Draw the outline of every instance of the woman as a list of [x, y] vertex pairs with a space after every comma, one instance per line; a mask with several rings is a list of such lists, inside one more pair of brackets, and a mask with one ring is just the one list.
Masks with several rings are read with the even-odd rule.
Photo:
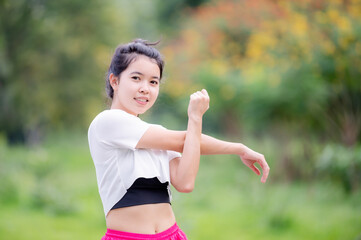
[[137, 239], [187, 239], [185, 234], [178, 228], [170, 203], [169, 183], [179, 192], [189, 192], [193, 190], [199, 165], [200, 154], [234, 154], [239, 155], [244, 163], [260, 176], [260, 171], [254, 164], [259, 163], [263, 171], [262, 182], [266, 181], [269, 172], [269, 168], [263, 155], [253, 151], [240, 143], [232, 143], [219, 140], [206, 135], [202, 134], [202, 117], [209, 107], [209, 97], [206, 90], [199, 91], [191, 95], [188, 108], [188, 125], [186, 131], [172, 131], [158, 125], [149, 124], [141, 120], [138, 116], [152, 107], [158, 96], [164, 63], [160, 54], [152, 45], [142, 39], [118, 47], [115, 52], [110, 65], [106, 81], [107, 94], [112, 100], [110, 109], [104, 111], [97, 115], [90, 125], [88, 135], [90, 150], [95, 166], [99, 191], [102, 201], [106, 218], [107, 231], [102, 240]]

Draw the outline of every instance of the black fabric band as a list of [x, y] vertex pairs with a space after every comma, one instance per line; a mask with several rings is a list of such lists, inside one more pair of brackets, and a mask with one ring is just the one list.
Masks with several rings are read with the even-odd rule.
[[170, 199], [168, 191], [168, 182], [164, 183], [160, 182], [157, 177], [152, 178], [138, 178], [127, 191], [127, 193], [111, 208], [114, 209], [126, 207], [146, 204], [163, 203], [170, 203]]

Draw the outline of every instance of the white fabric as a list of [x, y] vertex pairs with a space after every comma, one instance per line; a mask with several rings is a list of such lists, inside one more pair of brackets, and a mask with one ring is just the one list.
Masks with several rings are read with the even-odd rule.
[[100, 196], [102, 201], [105, 215], [106, 217], [110, 210], [125, 194], [127, 190], [138, 177], [150, 178], [157, 177], [161, 183], [170, 182], [169, 161], [177, 157], [181, 156], [179, 152], [147, 149], [135, 149], [136, 145], [148, 128], [153, 125], [144, 122], [139, 118], [124, 111], [116, 109], [106, 110], [97, 115], [90, 125], [88, 132], [88, 138], [91, 155], [94, 162]]

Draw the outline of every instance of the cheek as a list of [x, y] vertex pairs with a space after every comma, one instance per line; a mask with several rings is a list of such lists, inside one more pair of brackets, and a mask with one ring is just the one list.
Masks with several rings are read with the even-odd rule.
[[153, 93], [154, 99], [157, 99], [159, 92], [159, 88], [157, 89], [155, 89]]

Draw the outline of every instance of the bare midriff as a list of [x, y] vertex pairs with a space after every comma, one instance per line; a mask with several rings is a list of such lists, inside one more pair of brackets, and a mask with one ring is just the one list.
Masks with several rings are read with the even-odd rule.
[[136, 233], [145, 234], [155, 234], [166, 230], [175, 224], [176, 220], [171, 206], [169, 203], [160, 203], [158, 204], [149, 204], [127, 207], [115, 209], [110, 211], [107, 216], [106, 219], [107, 228], [120, 231]]

